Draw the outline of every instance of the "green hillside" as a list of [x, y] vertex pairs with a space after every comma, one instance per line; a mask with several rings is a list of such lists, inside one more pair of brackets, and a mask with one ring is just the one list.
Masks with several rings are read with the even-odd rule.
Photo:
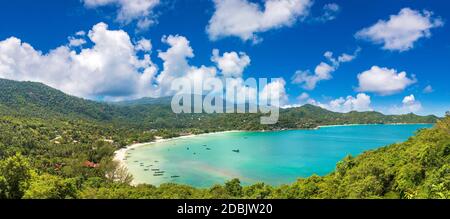
[[413, 114], [398, 116], [388, 116], [375, 112], [361, 112], [339, 113], [332, 112], [313, 105], [306, 105], [301, 107], [281, 110], [279, 123], [270, 126], [260, 125], [260, 114], [173, 114], [170, 105], [170, 98], [166, 97], [158, 99], [146, 98], [134, 101], [129, 101], [112, 104], [96, 102], [67, 95], [62, 92], [39, 83], [27, 82], [19, 82], [0, 79], [0, 115], [13, 115], [37, 118], [45, 118], [82, 119], [95, 122], [107, 123], [144, 129], [196, 129], [201, 132], [242, 129], [243, 130], [262, 130], [308, 128], [313, 128], [319, 125], [326, 125], [360, 123], [364, 124], [369, 123], [435, 123], [438, 117], [432, 116], [421, 117]]
[[411, 114], [398, 116], [388, 116], [375, 112], [362, 112], [336, 113], [311, 105], [301, 107], [281, 110], [280, 123], [270, 126], [259, 125], [260, 114], [173, 114], [169, 105], [161, 101], [119, 105], [95, 102], [70, 96], [42, 84], [37, 83], [0, 80], [0, 199], [16, 198], [449, 198], [450, 184], [450, 120], [449, 116], [436, 124], [435, 128], [421, 131], [405, 143], [396, 144], [365, 153], [355, 158], [349, 157], [337, 164], [336, 171], [324, 177], [315, 176], [275, 188], [261, 183], [243, 188], [237, 179], [222, 185], [217, 185], [207, 189], [199, 189], [183, 185], [165, 184], [157, 188], [150, 185], [130, 186], [131, 178], [126, 171], [113, 162], [114, 151], [121, 147], [137, 142], [150, 142], [158, 135], [167, 138], [184, 134], [236, 129], [249, 130], [303, 128], [312, 128], [323, 125], [358, 123], [434, 123], [438, 118], [434, 116], [423, 117]]
[[[237, 179], [228, 182], [224, 185], [216, 185], [206, 189], [200, 189], [184, 185], [164, 184], [159, 187], [148, 185], [130, 186], [131, 176], [111, 161], [116, 144], [101, 140], [102, 136], [121, 136], [112, 130], [90, 124], [58, 122], [39, 120], [0, 119], [2, 133], [0, 140], [1, 159], [0, 164], [0, 198], [153, 198], [324, 198], [450, 198], [450, 115], [433, 128], [420, 131], [404, 143], [395, 144], [367, 152], [357, 157], [347, 157], [337, 164], [335, 171], [324, 177], [314, 176], [296, 181], [291, 184], [275, 187], [261, 183], [243, 187]], [[86, 166], [86, 161], [90, 161], [99, 167]]]
[[111, 120], [114, 115], [114, 108], [106, 104], [103, 104], [67, 95], [60, 91], [52, 88], [41, 83], [31, 82], [18, 82], [4, 79], [0, 79], [0, 114], [6, 114], [27, 116], [43, 118], [59, 117], [74, 118], [82, 118], [100, 120]]
[[337, 164], [335, 171], [324, 177], [317, 176], [301, 179], [289, 185], [274, 187], [261, 183], [242, 187], [237, 179], [228, 182], [224, 185], [217, 185], [207, 189], [198, 189], [187, 186], [171, 184], [164, 184], [158, 188], [153, 186], [145, 185], [134, 187], [127, 185], [108, 185], [96, 188], [86, 188], [79, 194], [84, 198], [124, 198], [128, 197], [135, 198], [250, 198], [314, 199], [318, 198], [337, 199], [357, 198], [370, 199], [388, 198], [415, 199], [431, 198], [436, 199], [450, 199], [450, 116], [448, 116], [431, 129], [422, 130], [405, 142], [388, 146], [368, 152], [356, 157], [347, 157]]

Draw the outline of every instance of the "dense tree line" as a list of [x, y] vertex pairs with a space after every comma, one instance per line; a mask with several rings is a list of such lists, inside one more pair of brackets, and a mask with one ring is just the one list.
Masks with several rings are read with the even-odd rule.
[[434, 128], [422, 130], [405, 142], [366, 152], [356, 157], [347, 157], [338, 163], [335, 171], [325, 176], [315, 176], [299, 179], [292, 184], [275, 187], [262, 183], [255, 184], [250, 186], [242, 186], [237, 178], [222, 185], [215, 185], [206, 189], [201, 189], [188, 186], [168, 183], [157, 187], [150, 185], [143, 185], [133, 186], [129, 185], [131, 178], [123, 169], [117, 167], [110, 159], [111, 151], [105, 150], [103, 160], [109, 157], [108, 162], [102, 162], [103, 167], [97, 169], [91, 168], [74, 170], [73, 174], [58, 172], [54, 172], [35, 164], [33, 157], [24, 156], [18, 152], [14, 155], [6, 157], [0, 162], [0, 198], [112, 198], [116, 199], [159, 198], [247, 198], [258, 199], [281, 198], [290, 199], [297, 198], [301, 199], [320, 198], [396, 198], [410, 199], [415, 198], [450, 198], [450, 116], [446, 118], [436, 124]]
[[388, 116], [374, 112], [365, 112], [335, 113], [312, 105], [282, 110], [279, 124], [267, 126], [259, 124], [260, 114], [173, 114], [166, 99], [129, 102], [114, 105], [85, 100], [67, 95], [61, 92], [38, 83], [8, 81], [0, 79], [0, 199], [37, 198], [236, 198], [450, 198], [450, 120], [449, 116], [436, 124], [434, 128], [421, 131], [405, 143], [396, 144], [365, 153], [357, 157], [348, 157], [338, 163], [334, 172], [326, 176], [313, 176], [296, 181], [291, 184], [275, 187], [262, 183], [249, 186], [242, 186], [237, 178], [222, 185], [216, 185], [206, 189], [200, 189], [184, 185], [164, 184], [159, 187], [148, 185], [130, 186], [132, 177], [112, 160], [115, 150], [133, 143], [151, 141], [157, 136], [169, 138], [189, 133], [200, 133], [229, 130], [266, 130], [312, 128], [323, 125], [359, 123], [434, 123], [438, 119], [433, 116], [424, 117], [413, 115]]

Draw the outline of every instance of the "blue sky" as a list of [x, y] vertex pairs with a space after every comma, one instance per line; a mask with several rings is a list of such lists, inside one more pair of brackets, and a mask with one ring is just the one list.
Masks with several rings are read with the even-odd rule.
[[[160, 53], [176, 56], [168, 52], [173, 46], [168, 38], [161, 40], [164, 36], [174, 36], [173, 43], [185, 41], [175, 36], [181, 36], [190, 43], [182, 48], [193, 48], [193, 58], [187, 50], [181, 57], [187, 57], [189, 66], [195, 66], [196, 71], [207, 72], [216, 71], [220, 74], [226, 71], [211, 60], [213, 49], [218, 49], [220, 58], [225, 58], [224, 52], [236, 52], [238, 61], [249, 56], [250, 63], [243, 63], [241, 77], [280, 77], [284, 79], [283, 88], [287, 95], [286, 105], [312, 103], [335, 111], [364, 110], [374, 110], [390, 113], [444, 114], [450, 107], [450, 89], [448, 85], [450, 80], [450, 5], [444, 1], [420, 1], [400, 0], [360, 1], [284, 0], [291, 3], [283, 9], [289, 9], [291, 14], [284, 17], [276, 17], [277, 10], [269, 11], [265, 1], [229, 0], [228, 5], [220, 1], [200, 0], [186, 0], [166, 1], [148, 0], [148, 10], [132, 8], [125, 0], [114, 0], [98, 1], [92, 0], [45, 0], [39, 1], [17, 0], [2, 3], [0, 10], [0, 52], [4, 53], [3, 62], [0, 55], [0, 76], [11, 79], [40, 81], [74, 95], [95, 99], [120, 99], [146, 96], [141, 91], [152, 92], [152, 88], [127, 89], [128, 86], [139, 87], [141, 79], [132, 72], [134, 67], [141, 75], [145, 69], [156, 78], [160, 74], [171, 74], [168, 65], [179, 59], [161, 58]], [[123, 30], [130, 38], [131, 43], [136, 47], [140, 39], [148, 39], [151, 43], [151, 49], [132, 49], [137, 59], [143, 62], [145, 54], [152, 60], [142, 66], [115, 66], [129, 72], [135, 79], [128, 79], [126, 75], [116, 74], [98, 83], [111, 83], [109, 87], [100, 87], [93, 81], [104, 76], [92, 75], [101, 70], [97, 69], [73, 83], [88, 80], [92, 76], [92, 86], [80, 86], [57, 83], [67, 79], [59, 74], [54, 75], [42, 70], [32, 74], [24, 73], [27, 69], [50, 68], [37, 63], [61, 63], [85, 57], [81, 55], [82, 49], [92, 49], [91, 54], [103, 47], [94, 48], [97, 43], [92, 41], [88, 32], [102, 21], [105, 25], [96, 30], [99, 38], [103, 32]], [[379, 87], [385, 82], [376, 84], [366, 83], [358, 75], [365, 73], [366, 81], [379, 74], [398, 79], [398, 83]], [[332, 70], [326, 71], [327, 77], [318, 80], [311, 87], [311, 76], [315, 76], [315, 69], [323, 61]], [[323, 54], [328, 51], [332, 52], [335, 59], [344, 54], [351, 56], [350, 60], [334, 63]], [[85, 64], [73, 64], [72, 70], [63, 76], [69, 78], [78, 74], [77, 69], [93, 69]], [[67, 59], [58, 62], [50, 53], [63, 45], [69, 49], [54, 57], [68, 55]], [[394, 24], [391, 16], [395, 16], [413, 27], [404, 30]], [[86, 41], [81, 45], [69, 46], [69, 37]], [[12, 64], [6, 60], [12, 60], [16, 63], [27, 63], [36, 59], [43, 59], [32, 65]], [[95, 54], [101, 56], [116, 52], [112, 49]], [[11, 37], [21, 40], [19, 45], [7, 40]], [[23, 43], [29, 44], [34, 50], [23, 50]], [[231, 13], [230, 16], [220, 17], [218, 12]], [[232, 23], [234, 14], [243, 15]], [[114, 57], [108, 60], [119, 62], [121, 57]], [[70, 52], [80, 54], [75, 58], [71, 57]], [[80, 31], [85, 31], [85, 35], [76, 35]], [[389, 40], [394, 41], [392, 45], [386, 46]], [[414, 34], [421, 35], [411, 41]], [[35, 57], [33, 51], [42, 52]], [[220, 3], [226, 6], [219, 11]], [[55, 72], [65, 71], [55, 67]], [[226, 25], [237, 28], [228, 30]], [[187, 63], [175, 63], [181, 67]], [[243, 6], [250, 6], [247, 12]], [[201, 69], [202, 64], [209, 69]], [[154, 84], [165, 80], [155, 80]], [[105, 72], [115, 71], [106, 68]], [[236, 6], [240, 11], [232, 10]], [[393, 26], [388, 26], [391, 19]], [[160, 89], [158, 95], [164, 94]], [[215, 16], [216, 22], [211, 24]]]

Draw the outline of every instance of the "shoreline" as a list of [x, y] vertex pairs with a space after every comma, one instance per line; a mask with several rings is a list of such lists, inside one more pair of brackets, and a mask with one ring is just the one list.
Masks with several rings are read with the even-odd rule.
[[354, 126], [375, 125], [430, 125], [435, 123], [397, 123], [375, 124], [358, 124], [353, 124], [331, 125], [321, 125], [314, 128], [308, 129], [291, 129], [269, 130], [250, 131], [246, 130], [234, 130], [215, 132], [206, 133], [198, 134], [193, 134], [164, 139], [157, 139], [153, 141], [149, 142], [140, 143], [132, 144], [130, 145], [115, 151], [113, 161], [119, 161], [120, 165], [124, 165], [124, 161], [126, 154], [127, 150], [135, 149], [144, 146], [159, 143], [180, 139], [201, 136], [216, 134], [226, 133], [239, 132], [265, 132], [278, 131], [301, 130], [317, 130], [321, 128], [336, 127]]
[[115, 151], [114, 154], [113, 161], [115, 161], [119, 163], [119, 167], [127, 167], [125, 161], [126, 155], [129, 150], [134, 149], [141, 147], [159, 143], [171, 141], [181, 139], [189, 138], [208, 135], [226, 133], [238, 132], [242, 132], [244, 131], [236, 130], [232, 130], [228, 131], [224, 131], [207, 133], [197, 134], [193, 134], [175, 137], [171, 138], [163, 139], [157, 139], [153, 141], [149, 142], [140, 143], [132, 144], [130, 145]]
[[368, 125], [366, 126], [373, 125], [431, 125], [436, 123], [388, 123], [382, 124], [372, 123], [370, 124], [351, 124], [333, 125], [321, 125], [316, 127], [315, 129], [331, 127], [336, 127], [353, 126], [363, 126]]
[[[324, 125], [318, 126], [314, 128], [308, 129], [291, 129], [269, 130], [250, 131], [246, 130], [234, 130], [215, 132], [206, 133], [198, 134], [193, 134], [164, 139], [157, 139], [153, 141], [149, 142], [140, 143], [132, 144], [130, 145], [115, 151], [114, 154], [113, 161], [117, 161], [120, 167], [126, 168], [128, 173], [132, 175], [128, 170], [125, 161], [126, 156], [128, 151], [134, 149], [141, 147], [159, 143], [182, 139], [208, 135], [228, 133], [245, 132], [270, 132], [300, 130], [318, 130], [321, 128], [342, 127], [349, 126], [358, 126], [381, 125], [431, 125], [435, 123], [387, 123], [385, 124], [353, 124], [331, 125]], [[133, 186], [137, 185], [134, 178], [130, 185], [134, 185]]]

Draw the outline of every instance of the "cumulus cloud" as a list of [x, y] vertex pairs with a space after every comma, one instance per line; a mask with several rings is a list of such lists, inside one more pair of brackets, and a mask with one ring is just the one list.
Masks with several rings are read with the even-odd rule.
[[330, 101], [326, 103], [319, 102], [312, 98], [306, 93], [303, 93], [297, 98], [300, 102], [300, 104], [286, 105], [282, 108], [288, 108], [297, 107], [301, 106], [305, 104], [311, 104], [331, 111], [344, 113], [352, 111], [357, 111], [361, 112], [368, 111], [373, 111], [373, 108], [371, 106], [371, 97], [364, 93], [360, 93], [355, 96], [340, 97], [336, 99]]
[[135, 49], [139, 51], [150, 52], [152, 49], [152, 45], [150, 40], [144, 38], [140, 40], [136, 43], [135, 48], [137, 48]]
[[159, 52], [158, 56], [163, 60], [163, 69], [156, 79], [159, 86], [158, 89], [158, 96], [165, 96], [174, 94], [171, 88], [172, 82], [176, 79], [181, 79], [183, 78], [189, 81], [195, 85], [195, 83], [202, 84], [206, 78], [213, 78], [216, 76], [217, 72], [216, 68], [203, 66], [198, 67], [189, 65], [188, 59], [194, 57], [194, 53], [189, 41], [183, 36], [175, 35], [170, 35], [162, 37], [162, 42], [166, 43], [170, 47], [164, 52]]
[[361, 92], [373, 92], [382, 95], [389, 95], [397, 93], [403, 91], [407, 87], [417, 82], [414, 76], [412, 78], [408, 78], [407, 73], [403, 71], [398, 73], [395, 69], [382, 68], [377, 66], [373, 66], [370, 70], [365, 71], [361, 73], [357, 76], [359, 81], [359, 87], [356, 89]]
[[321, 62], [320, 64], [316, 66], [313, 74], [308, 70], [304, 71], [300, 70], [295, 73], [292, 78], [292, 83], [302, 85], [303, 88], [307, 90], [312, 90], [316, 88], [317, 83], [323, 80], [330, 80], [332, 77], [332, 73], [337, 70], [342, 63], [349, 62], [355, 59], [360, 50], [359, 47], [355, 52], [355, 53], [351, 55], [344, 53], [338, 57], [334, 57], [332, 52], [329, 51], [325, 52], [324, 57], [328, 60], [329, 64], [325, 62]]
[[226, 52], [221, 56], [220, 57], [219, 50], [215, 49], [213, 51], [213, 55], [211, 59], [218, 67], [221, 71], [224, 77], [242, 77], [242, 74], [245, 68], [249, 65], [251, 61], [250, 57], [245, 54], [246, 53], [240, 52], [239, 54], [236, 52]]
[[79, 52], [73, 50], [68, 46], [61, 46], [46, 53], [34, 49], [30, 44], [23, 42], [19, 39], [12, 37], [0, 42], [0, 77], [8, 79], [23, 81], [34, 81], [41, 82], [70, 94], [88, 98], [103, 97], [107, 99], [140, 97], [149, 95], [153, 92], [150, 84], [157, 71], [156, 67], [150, 59], [149, 54], [144, 54], [141, 58], [136, 55], [137, 51], [128, 34], [120, 30], [109, 30], [105, 23], [99, 23], [92, 28], [88, 35], [89, 40], [93, 43], [93, 47], [83, 49]]
[[286, 82], [282, 79], [278, 79], [269, 83], [260, 91], [259, 96], [259, 101], [264, 101], [266, 102], [270, 100], [278, 100], [278, 103], [271, 102], [272, 105], [276, 105], [280, 106], [284, 105], [287, 101], [288, 98], [285, 89]]
[[117, 7], [117, 13], [116, 20], [122, 23], [128, 24], [133, 21], [137, 21], [137, 25], [139, 29], [146, 29], [155, 23], [153, 9], [160, 4], [160, 0], [82, 0], [87, 8], [95, 8], [107, 6], [113, 6]]
[[256, 34], [270, 30], [288, 26], [291, 26], [309, 13], [309, 9], [312, 4], [312, 0], [266, 0], [262, 9], [259, 3], [253, 3], [247, 0], [214, 0], [215, 7], [215, 11], [207, 27], [207, 32], [211, 40], [216, 40], [224, 37], [233, 36], [238, 37], [245, 41], [251, 40], [255, 43], [260, 40]]
[[297, 84], [302, 84], [302, 87], [307, 90], [314, 90], [318, 82], [324, 80], [328, 80], [332, 78], [331, 71], [332, 73], [335, 69], [335, 68], [326, 63], [322, 62], [316, 67], [316, 68], [313, 75], [309, 70], [304, 71], [300, 70], [295, 72], [294, 76], [292, 78], [292, 83]]
[[400, 106], [395, 106], [390, 109], [389, 112], [393, 114], [399, 114], [416, 113], [421, 111], [422, 110], [422, 106], [421, 102], [416, 100], [414, 95], [410, 94], [412, 95], [407, 96], [406, 95], [402, 101], [402, 105]]
[[371, 101], [371, 97], [363, 93], [361, 93], [356, 95], [356, 97], [351, 96], [347, 96], [345, 99], [341, 97], [335, 100], [330, 101], [327, 108], [332, 111], [339, 112], [360, 111], [372, 111], [374, 110], [370, 107]]
[[[287, 99], [285, 88], [285, 83], [283, 79], [272, 81], [265, 86], [258, 92], [256, 88], [248, 86], [245, 82], [242, 76], [245, 67], [250, 64], [250, 58], [243, 53], [231, 52], [220, 55], [218, 50], [214, 50], [212, 59], [218, 65], [216, 67], [203, 65], [199, 67], [188, 64], [190, 59], [194, 57], [194, 52], [188, 39], [182, 36], [175, 35], [163, 36], [162, 41], [170, 46], [165, 52], [159, 52], [158, 56], [163, 60], [163, 69], [156, 79], [158, 86], [156, 91], [158, 96], [174, 95], [174, 91], [171, 88], [172, 82], [176, 79], [183, 79], [190, 82], [192, 86], [201, 86], [207, 80], [214, 79], [229, 82], [224, 89], [236, 89], [238, 95], [235, 103], [243, 104], [241, 103], [256, 101], [257, 95], [269, 95], [268, 98], [279, 98], [281, 103]], [[225, 96], [229, 102], [233, 102], [235, 97]], [[218, 75], [217, 68], [221, 71], [222, 75]], [[250, 99], [245, 99], [248, 94]], [[198, 93], [194, 90], [195, 94], [202, 94]]]
[[404, 8], [396, 15], [391, 15], [389, 21], [381, 20], [372, 26], [361, 30], [354, 35], [358, 38], [368, 40], [378, 44], [383, 44], [383, 49], [394, 51], [400, 51], [400, 52], [409, 50], [413, 48], [415, 42], [422, 38], [427, 38], [431, 36], [431, 29], [443, 26], [444, 22], [439, 18], [433, 18], [433, 13], [425, 10], [421, 12], [408, 8]]
[[69, 41], [69, 46], [74, 47], [79, 47], [85, 44], [86, 44], [86, 40], [82, 38], [69, 37], [68, 39]]
[[[250, 62], [250, 58], [243, 53], [230, 52], [220, 56], [217, 51], [215, 58], [217, 66], [191, 66], [188, 60], [194, 57], [194, 52], [187, 38], [177, 35], [164, 36], [161, 41], [169, 46], [167, 50], [158, 52], [158, 56], [163, 62], [162, 70], [160, 71], [150, 58], [152, 47], [151, 41], [143, 38], [136, 42], [132, 41], [127, 33], [121, 30], [110, 30], [105, 23], [99, 23], [92, 28], [87, 35], [86, 40], [90, 40], [92, 47], [76, 50], [70, 45], [60, 46], [46, 53], [34, 49], [30, 44], [23, 42], [17, 38], [12, 37], [0, 42], [0, 78], [22, 81], [32, 81], [41, 82], [72, 95], [93, 99], [101, 98], [107, 100], [133, 99], [143, 97], [155, 97], [168, 96], [176, 93], [171, 88], [173, 80], [180, 79], [190, 82], [192, 86], [202, 87], [205, 80], [210, 79], [224, 80], [228, 74], [235, 75], [230, 79], [234, 79], [240, 95], [247, 92], [253, 97], [257, 97], [258, 91], [254, 88], [246, 86], [242, 75], [244, 69]], [[270, 97], [286, 100], [285, 81], [280, 79], [269, 83], [259, 91], [267, 94], [273, 92]], [[218, 76], [218, 68], [223, 74]], [[79, 37], [84, 34], [75, 34]]]
[[[169, 49], [164, 52], [159, 52], [158, 56], [163, 60], [163, 69], [156, 79], [158, 86], [157, 92], [159, 96], [173, 95], [175, 91], [171, 90], [172, 81], [176, 79], [186, 79], [186, 81], [190, 81], [193, 86], [199, 86], [209, 79], [218, 79], [224, 82], [229, 82], [224, 89], [236, 89], [238, 95], [235, 103], [243, 104], [241, 103], [256, 101], [256, 97], [268, 95], [269, 98], [279, 98], [282, 104], [287, 100], [287, 95], [285, 89], [285, 81], [281, 79], [272, 81], [262, 88], [259, 92], [256, 88], [248, 86], [242, 76], [244, 70], [250, 63], [250, 58], [244, 53], [230, 52], [224, 53], [221, 57], [218, 50], [213, 51], [212, 60], [218, 67], [205, 66], [203, 65], [199, 67], [190, 65], [188, 60], [194, 57], [194, 52], [188, 39], [182, 36], [175, 36], [171, 35], [163, 37], [162, 41], [169, 45]], [[227, 101], [233, 102], [235, 97], [226, 96]], [[248, 94], [251, 99], [245, 99]], [[218, 68], [222, 74], [218, 75]]]
[[342, 112], [344, 113], [352, 111], [360, 111], [358, 112], [367, 111], [373, 111], [372, 107], [371, 106], [371, 97], [364, 93], [359, 93], [355, 97], [351, 96], [347, 96], [346, 98], [342, 97], [332, 100], [327, 103], [322, 103], [310, 98], [310, 99], [307, 100], [307, 103], [314, 105], [336, 112]]

